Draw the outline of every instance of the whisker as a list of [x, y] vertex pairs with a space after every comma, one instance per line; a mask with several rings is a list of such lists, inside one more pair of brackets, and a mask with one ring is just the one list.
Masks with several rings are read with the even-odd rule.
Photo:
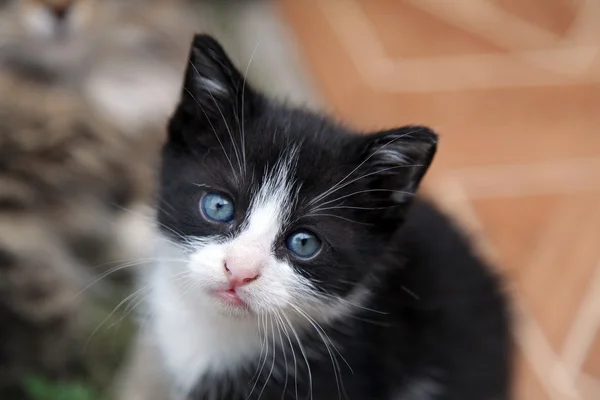
[[313, 400], [313, 395], [312, 390], [313, 386], [312, 379], [312, 375], [307, 355], [301, 342], [298, 334], [291, 323], [286, 315], [282, 314], [283, 317], [287, 323], [293, 334], [298, 344], [300, 350], [305, 361], [309, 377], [309, 387], [310, 399]]
[[[323, 198], [327, 197], [332, 194], [357, 181], [373, 175], [381, 174], [383, 172], [396, 169], [403, 168], [419, 167], [424, 165], [398, 165], [382, 169], [365, 174], [345, 183], [329, 193], [325, 196]], [[321, 206], [329, 203], [332, 201], [330, 201], [319, 204]], [[314, 201], [312, 201], [307, 204], [310, 205], [314, 204]], [[412, 194], [412, 192], [408, 192], [407, 194]]]
[[334, 214], [313, 213], [305, 215], [303, 215], [296, 219], [297, 220], [308, 217], [327, 217], [336, 218], [344, 220], [348, 222], [364, 225], [371, 225], [373, 224], [358, 221], [354, 220]]
[[188, 93], [197, 104], [205, 116], [210, 125], [217, 140], [230, 166], [235, 177], [235, 169], [231, 160], [224, 147], [222, 142], [217, 133], [208, 115], [204, 109], [201, 104], [195, 97], [188, 89], [184, 87], [183, 89]]
[[[242, 172], [242, 168], [240, 156], [236, 146], [236, 142], [233, 137], [233, 135], [229, 127], [226, 119], [222, 111], [212, 93], [210, 90], [207, 90], [223, 121], [233, 146], [234, 153], [238, 162], [240, 174]], [[198, 70], [194, 64], [190, 62], [190, 64], [195, 71], [198, 76], [201, 77], [201, 75]]]
[[377, 207], [371, 207], [349, 206], [345, 206], [341, 205], [339, 206], [334, 206], [321, 208], [317, 208], [313, 210], [310, 211], [313, 212], [317, 212], [331, 210], [347, 209], [360, 210], [381, 210], [385, 209], [394, 208], [398, 206], [398, 205], [387, 206]]
[[[159, 193], [155, 193], [155, 196], [158, 201], [168, 207], [173, 211], [176, 212], [177, 210], [174, 206], [165, 200]], [[163, 212], [165, 211], [163, 210], [162, 210]]]
[[136, 295], [142, 291], [142, 289], [138, 289], [138, 290], [132, 293], [119, 302], [115, 308], [109, 313], [109, 315], [104, 318], [92, 332], [86, 341], [86, 342], [82, 348], [87, 349], [92, 339], [102, 326], [119, 310], [121, 306], [131, 299], [135, 297]]
[[[281, 323], [281, 326], [288, 341], [292, 354], [294, 365], [295, 390], [295, 399], [298, 399], [298, 389], [297, 366], [297, 361], [293, 344], [292, 343], [290, 336], [280, 312], [276, 311], [277, 318], [278, 318]], [[286, 381], [287, 383], [287, 378]]]
[[91, 282], [86, 285], [79, 291], [75, 294], [72, 300], [75, 301], [81, 294], [100, 281], [105, 278], [112, 274], [125, 269], [134, 267], [141, 264], [147, 262], [147, 260], [143, 260], [124, 264], [114, 268], [112, 268], [108, 271], [102, 274]]
[[[185, 240], [186, 238], [185, 236], [164, 224], [159, 222], [156, 218], [140, 214], [132, 210], [125, 207], [119, 206], [117, 205], [118, 208], [133, 215], [141, 218], [151, 222], [152, 223], [162, 227], [174, 234], [175, 236]], [[176, 243], [172, 242], [170, 242], [174, 244]]]
[[267, 336], [267, 325], [266, 321], [267, 317], [266, 314], [259, 314], [264, 323], [263, 325], [264, 329], [264, 333], [265, 341], [266, 348], [265, 357], [258, 373], [254, 384], [251, 390], [249, 395], [246, 398], [246, 400], [250, 399], [259, 380], [268, 357], [269, 351], [268, 341]]
[[261, 328], [262, 318], [263, 314], [259, 312], [257, 318], [257, 327], [258, 333], [261, 338], [261, 350], [258, 361], [256, 370], [249, 382], [250, 383], [256, 379], [258, 379], [259, 367], [261, 363], [262, 359], [263, 352], [265, 351], [266, 332], [261, 332]]
[[286, 366], [284, 387], [282, 391], [282, 400], [285, 396], [287, 390], [289, 370], [288, 372], [288, 364], [286, 352], [284, 345], [285, 345], [282, 334], [282, 330], [281, 321], [279, 316], [279, 312], [275, 308], [274, 312], [274, 316], [276, 324], [280, 342], [281, 348], [283, 354], [285, 367]]
[[407, 286], [402, 285], [401, 287], [404, 291], [417, 300], [420, 300], [420, 297], [415, 293], [406, 287]]
[[320, 200], [328, 196], [338, 190], [347, 185], [339, 186], [355, 172], [373, 157], [379, 152], [381, 151], [391, 144], [398, 140], [409, 136], [413, 133], [419, 131], [416, 129], [406, 133], [397, 137], [380, 147], [375, 151], [371, 154], [349, 173], [324, 193], [314, 198], [309, 204], [310, 205], [314, 204]]
[[244, 76], [242, 87], [242, 98], [241, 103], [242, 101], [241, 118], [241, 131], [242, 151], [244, 170], [243, 169], [244, 175], [246, 172], [246, 160], [245, 137], [245, 125], [244, 121], [245, 101], [245, 89], [247, 80], [247, 76], [249, 69], [260, 43], [258, 41], [252, 53], [248, 63], [245, 71]]
[[[333, 353], [331, 348], [334, 348], [337, 353], [345, 360], [337, 350], [334, 345], [325, 332], [321, 326], [312, 318], [298, 307], [291, 303], [287, 302], [291, 307], [308, 321], [313, 327], [321, 339], [326, 348], [331, 360], [337, 387], [338, 391], [338, 396], [340, 400], [342, 396], [341, 386], [344, 384], [341, 381], [341, 370], [338, 362], [334, 353]], [[346, 363], [351, 370], [350, 367], [346, 360]]]
[[137, 293], [133, 293], [136, 295], [131, 299], [130, 304], [131, 304], [134, 299], [138, 297], [140, 298], [136, 303], [130, 306], [125, 307], [124, 312], [124, 313], [119, 320], [112, 323], [107, 329], [108, 330], [115, 326], [115, 325], [119, 324], [132, 313], [135, 309], [136, 308], [144, 302], [145, 298], [143, 294], [143, 292], [149, 289], [148, 287], [144, 287], [137, 291]]
[[269, 319], [271, 323], [272, 342], [273, 348], [273, 352], [272, 363], [271, 368], [263, 386], [262, 390], [260, 392], [257, 400], [261, 400], [260, 399], [265, 389], [266, 388], [271, 377], [274, 369], [276, 356], [275, 334], [274, 331], [273, 317], [269, 316]]
[[197, 281], [193, 280], [189, 280], [190, 284], [189, 283], [188, 288], [183, 290], [179, 297], [181, 298], [179, 299], [184, 299], [187, 294], [191, 292], [197, 288], [201, 286], [201, 283]]
[[352, 306], [358, 308], [368, 311], [383, 315], [389, 315], [389, 313], [373, 309], [356, 304], [347, 300], [343, 298], [324, 293], [312, 293], [313, 296], [320, 297], [329, 300], [336, 300]]
[[405, 195], [412, 196], [416, 195], [414, 193], [410, 192], [403, 191], [390, 189], [365, 189], [341, 196], [331, 200], [322, 203], [316, 208], [313, 210], [317, 210], [321, 207], [332, 203], [349, 197], [355, 195], [364, 193], [379, 192], [386, 192], [399, 193]]

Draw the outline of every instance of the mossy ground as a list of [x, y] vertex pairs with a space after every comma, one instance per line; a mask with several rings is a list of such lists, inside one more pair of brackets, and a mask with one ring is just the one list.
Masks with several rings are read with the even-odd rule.
[[135, 310], [131, 310], [139, 302], [135, 299], [124, 302], [128, 289], [121, 289], [123, 295], [112, 301], [94, 302], [89, 308], [87, 328], [81, 338], [79, 355], [72, 376], [57, 378], [34, 372], [25, 378], [19, 391], [29, 400], [110, 400], [114, 380], [125, 357], [136, 329], [133, 317]]

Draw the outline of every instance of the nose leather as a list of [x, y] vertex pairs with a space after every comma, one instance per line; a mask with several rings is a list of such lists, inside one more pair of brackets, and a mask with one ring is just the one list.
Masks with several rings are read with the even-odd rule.
[[269, 251], [262, 246], [255, 243], [239, 243], [232, 245], [224, 262], [224, 269], [228, 280], [233, 287], [242, 286], [250, 283], [258, 279], [264, 267], [268, 261], [269, 255]]

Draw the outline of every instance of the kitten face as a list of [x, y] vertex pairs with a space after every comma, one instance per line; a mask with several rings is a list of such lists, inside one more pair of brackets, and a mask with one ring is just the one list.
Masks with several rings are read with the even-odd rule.
[[358, 307], [382, 264], [381, 258], [393, 233], [401, 222], [412, 197], [435, 152], [436, 135], [427, 128], [411, 126], [369, 135], [360, 135], [307, 112], [283, 107], [266, 99], [246, 83], [242, 75], [231, 63], [219, 45], [208, 36], [196, 36], [192, 49], [180, 104], [170, 122], [168, 143], [164, 146], [158, 218], [162, 234], [181, 261], [169, 266], [173, 281], [193, 305], [207, 305], [211, 310], [235, 317], [244, 317], [266, 313], [301, 319], [309, 317], [321, 320], [337, 316], [347, 308]]

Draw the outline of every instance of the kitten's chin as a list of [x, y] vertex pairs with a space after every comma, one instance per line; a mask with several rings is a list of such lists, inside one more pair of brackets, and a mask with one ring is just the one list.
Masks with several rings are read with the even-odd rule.
[[244, 318], [254, 316], [257, 314], [256, 312], [249, 303], [241, 298], [233, 290], [216, 290], [209, 292], [210, 302], [210, 306], [218, 313], [225, 316], [237, 318]]
[[215, 311], [217, 313], [223, 316], [239, 319], [250, 318], [255, 317], [257, 314], [250, 307], [246, 306], [240, 306], [225, 302], [217, 300], [211, 305]]
[[224, 306], [218, 308], [217, 313], [226, 317], [236, 319], [247, 319], [257, 316], [251, 310], [232, 307]]

